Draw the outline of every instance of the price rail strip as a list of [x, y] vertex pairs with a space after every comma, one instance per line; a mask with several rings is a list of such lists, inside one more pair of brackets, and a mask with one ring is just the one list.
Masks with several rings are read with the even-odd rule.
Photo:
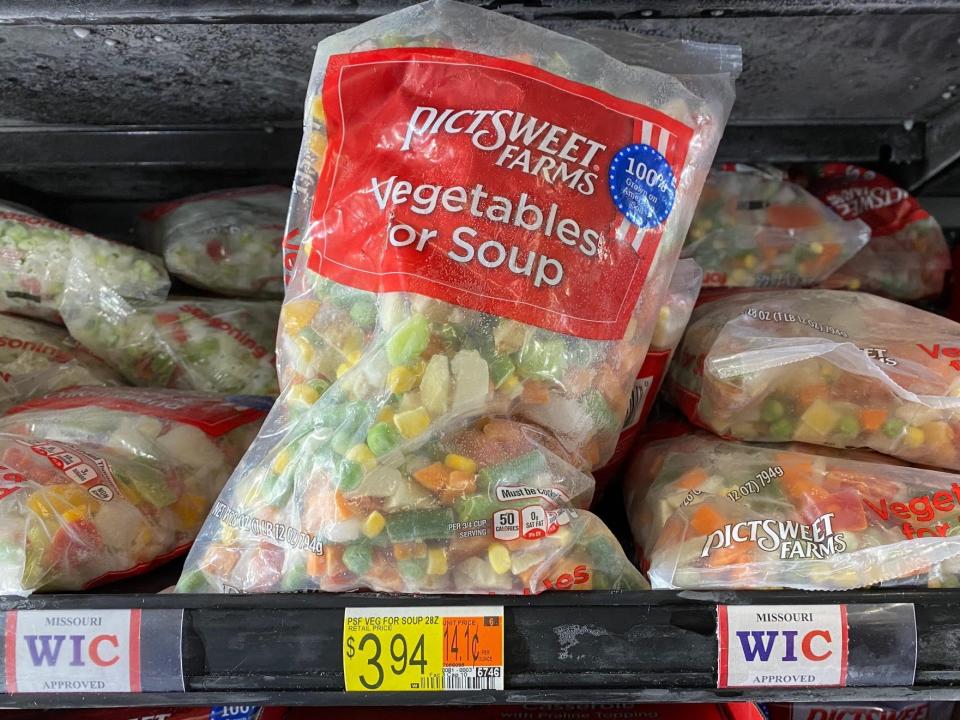
[[[550, 593], [534, 597], [404, 597], [369, 594], [305, 594], [240, 596], [166, 595], [36, 595], [29, 598], [0, 598], [0, 610], [59, 609], [184, 609], [182, 648], [186, 693], [0, 695], [0, 707], [69, 707], [123, 705], [283, 704], [328, 706], [455, 704], [459, 702], [614, 702], [713, 701], [725, 699], [832, 701], [887, 698], [960, 699], [960, 657], [953, 650], [960, 645], [960, 590], [904, 590], [835, 593], [743, 592]], [[826, 604], [839, 603], [914, 603], [919, 647], [915, 685], [911, 688], [717, 689], [716, 605], [721, 604]], [[504, 605], [505, 691], [390, 693], [344, 692], [342, 643], [345, 607], [424, 607], [493, 605]], [[860, 650], [851, 642], [851, 663]]]

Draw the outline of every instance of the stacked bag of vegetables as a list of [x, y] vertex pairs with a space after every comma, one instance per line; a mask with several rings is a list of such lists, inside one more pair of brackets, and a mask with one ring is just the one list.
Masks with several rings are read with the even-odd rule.
[[[495, 13], [443, 1], [425, 3], [359, 26], [320, 42], [307, 98], [304, 135], [287, 236], [303, 231], [300, 253], [287, 289], [278, 342], [282, 392], [261, 433], [223, 491], [185, 565], [180, 591], [377, 590], [395, 591], [536, 593], [552, 586], [557, 576], [580, 568], [578, 589], [638, 587], [643, 582], [605, 526], [584, 509], [594, 491], [590, 472], [613, 452], [641, 361], [646, 353], [692, 211], [732, 102], [732, 49], [693, 45], [660, 54], [666, 64], [685, 51], [684, 76], [620, 64], [593, 47]], [[689, 73], [691, 52], [704, 68], [702, 77]]]
[[785, 174], [773, 168], [738, 165], [724, 165], [712, 171], [705, 184], [698, 208], [687, 237], [683, 255], [695, 259], [704, 270], [704, 287], [810, 287], [822, 282], [863, 248], [870, 238], [870, 227], [858, 219], [845, 220], [801, 187], [788, 181]]
[[0, 207], [0, 310], [56, 322], [60, 321], [60, 308], [73, 263], [79, 259], [96, 269], [104, 284], [121, 297], [148, 301], [164, 299], [169, 289], [169, 278], [160, 258], [135, 248], [100, 238], [86, 232], [50, 221], [20, 207], [3, 203]]
[[680, 429], [684, 435], [647, 442], [632, 464], [626, 487], [627, 508], [637, 545], [644, 548], [643, 563], [653, 588], [852, 589], [883, 583], [960, 587], [960, 484], [954, 473], [890, 464], [884, 457], [856, 458], [824, 453], [812, 446], [750, 446]]
[[915, 301], [937, 297], [942, 292], [946, 275], [951, 269], [950, 254], [940, 226], [909, 193], [881, 174], [857, 166], [840, 163], [830, 163], [818, 168], [813, 177], [808, 179], [810, 190], [846, 220], [861, 220], [870, 226], [871, 242], [823, 282], [823, 287], [866, 291], [905, 301]]
[[283, 266], [281, 257], [284, 223], [290, 195], [289, 189], [273, 186], [261, 186], [220, 191], [193, 196], [151, 207], [141, 214], [138, 224], [138, 232], [148, 247], [162, 256], [170, 273], [192, 286], [231, 296], [266, 298], [280, 298], [283, 294]]
[[798, 441], [836, 447], [865, 447], [913, 462], [957, 470], [960, 464], [960, 325], [943, 317], [870, 294], [845, 291], [809, 289], [778, 293], [760, 292], [742, 293], [698, 306], [668, 376], [667, 392], [693, 422], [725, 437], [754, 441]]
[[0, 594], [27, 594], [36, 590], [77, 590], [143, 571], [184, 552], [193, 540], [216, 495], [249, 444], [266, 413], [263, 398], [229, 397], [165, 390], [83, 387], [57, 392], [12, 408], [0, 421]]
[[99, 359], [90, 354], [61, 328], [47, 323], [0, 314], [0, 410], [33, 397], [76, 385], [119, 385], [124, 383], [119, 375]]

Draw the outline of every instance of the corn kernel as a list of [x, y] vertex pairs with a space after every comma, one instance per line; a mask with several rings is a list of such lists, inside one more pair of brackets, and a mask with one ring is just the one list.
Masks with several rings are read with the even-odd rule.
[[309, 385], [305, 383], [300, 383], [291, 387], [289, 398], [292, 402], [302, 402], [306, 404], [311, 405], [319, 399], [319, 393]]
[[405, 412], [396, 413], [393, 419], [394, 424], [400, 433], [404, 438], [411, 439], [418, 436], [428, 429], [430, 422], [430, 417], [426, 409], [421, 406]]
[[476, 473], [477, 469], [477, 463], [470, 458], [461, 455], [450, 453], [445, 456], [444, 463], [450, 469], [472, 474]]
[[352, 366], [357, 364], [360, 360], [363, 354], [361, 350], [357, 349], [356, 350], [352, 350], [346, 354], [346, 358], [348, 363]]
[[413, 388], [416, 382], [417, 378], [412, 370], [404, 366], [395, 366], [389, 372], [387, 378], [387, 384], [389, 389], [392, 393], [399, 394], [408, 392]]
[[743, 263], [744, 267], [748, 269], [752, 269], [756, 267], [757, 263], [757, 258], [752, 254], [747, 254], [743, 259]]
[[68, 523], [76, 523], [86, 518], [86, 514], [82, 508], [77, 507], [73, 507], [62, 513], [63, 520]]
[[511, 556], [509, 550], [503, 545], [499, 543], [492, 543], [488, 548], [488, 560], [490, 565], [497, 574], [503, 574], [509, 571], [511, 567]]
[[671, 312], [669, 306], [663, 305], [660, 309], [658, 313], [658, 322], [662, 324], [667, 322], [670, 318]]
[[361, 526], [361, 531], [365, 537], [372, 539], [377, 536], [384, 530], [385, 524], [385, 518], [380, 512], [375, 510], [368, 515]]
[[396, 412], [393, 407], [387, 406], [380, 410], [377, 416], [377, 420], [381, 422], [392, 423]]
[[822, 243], [818, 241], [816, 241], [810, 244], [809, 248], [813, 253], [818, 255], [824, 253], [824, 247]]
[[277, 474], [282, 473], [289, 463], [292, 458], [292, 454], [288, 448], [284, 448], [276, 456], [271, 466], [272, 471]]
[[918, 447], [924, 444], [925, 440], [925, 433], [918, 427], [911, 426], [907, 428], [904, 438], [904, 443], [907, 447], [914, 448]]
[[367, 471], [371, 470], [377, 466], [376, 457], [369, 447], [364, 443], [360, 443], [350, 448], [345, 455], [346, 458], [361, 465]]
[[431, 548], [428, 552], [427, 573], [430, 575], [443, 575], [447, 573], [448, 567], [446, 553], [443, 548]]
[[849, 290], [859, 290], [861, 286], [861, 282], [859, 278], [854, 278], [849, 281], [848, 286]]
[[343, 377], [353, 367], [348, 363], [341, 363], [336, 370], [336, 378], [339, 379]]

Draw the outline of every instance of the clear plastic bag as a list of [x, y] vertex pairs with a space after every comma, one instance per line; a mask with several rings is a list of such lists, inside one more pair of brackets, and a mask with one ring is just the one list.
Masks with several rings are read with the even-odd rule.
[[811, 289], [785, 292], [747, 292], [706, 303], [695, 310], [675, 362], [668, 373], [668, 392], [691, 420], [719, 434], [737, 439], [781, 442], [793, 440], [837, 447], [865, 447], [913, 462], [960, 470], [960, 324], [918, 309], [866, 293]]
[[822, 287], [866, 291], [905, 301], [915, 301], [938, 296], [942, 293], [946, 277], [951, 268], [950, 252], [940, 226], [909, 193], [884, 176], [857, 166], [839, 163], [832, 163], [820, 167], [810, 182], [812, 191], [845, 219], [859, 219], [869, 225], [872, 233], [870, 241], [862, 250], [824, 281]]
[[217, 493], [256, 433], [270, 401], [251, 397], [229, 397], [164, 390], [84, 387], [60, 391], [12, 408], [0, 422], [0, 594], [25, 595], [37, 590], [78, 590], [147, 570], [183, 552], [193, 540]]
[[282, 251], [284, 224], [290, 198], [290, 189], [278, 186], [261, 186], [220, 191], [193, 196], [149, 208], [140, 215], [137, 232], [152, 250], [162, 255], [170, 273], [193, 286], [232, 296], [278, 298], [283, 295], [283, 268]]
[[638, 433], [643, 429], [665, 378], [667, 370], [692, 313], [700, 290], [703, 274], [698, 264], [693, 259], [683, 259], [678, 262], [671, 279], [668, 295], [657, 316], [657, 321], [648, 351], [639, 370], [631, 396], [629, 406], [614, 453], [605, 465], [594, 472], [597, 487], [596, 498], [600, 497], [607, 485], [617, 477], [620, 470], [628, 458]]
[[[960, 560], [960, 527], [955, 520], [960, 494], [955, 475], [939, 471], [883, 464], [880, 454], [874, 463], [818, 454], [813, 446], [794, 445], [788, 448], [750, 446], [698, 433], [644, 443], [632, 463], [625, 487], [628, 516], [653, 588], [845, 590], [892, 582], [919, 586], [943, 584], [941, 565]], [[959, 584], [955, 574], [950, 585]]]
[[0, 410], [24, 400], [75, 385], [123, 385], [123, 380], [110, 367], [84, 349], [60, 327], [40, 322], [0, 314]]
[[816, 285], [829, 276], [865, 246], [870, 238], [870, 227], [858, 220], [846, 221], [801, 187], [788, 181], [783, 173], [773, 168], [758, 168], [740, 165], [726, 165], [712, 171], [704, 186], [699, 205], [686, 240], [683, 256], [695, 259], [704, 270], [704, 287], [807, 287]]
[[174, 298], [161, 302], [128, 301], [100, 283], [101, 274], [81, 263], [74, 263], [61, 308], [64, 322], [72, 336], [113, 367], [131, 384], [152, 387], [164, 387], [231, 394], [276, 395], [278, 390], [273, 347], [280, 308], [277, 302], [203, 298]]
[[[627, 588], [642, 584], [611, 534], [586, 508], [594, 489], [588, 472], [608, 459], [619, 435], [634, 379], [647, 349], [695, 202], [732, 101], [732, 77], [719, 70], [706, 46], [697, 46], [704, 76], [683, 78], [621, 64], [593, 47], [504, 16], [452, 2], [428, 2], [367, 23], [320, 42], [306, 103], [305, 132], [287, 235], [303, 241], [287, 290], [278, 344], [283, 393], [260, 436], [230, 481], [185, 566], [180, 590], [249, 591], [368, 588], [387, 591], [536, 593], [551, 587]], [[644, 180], [619, 182], [628, 169]], [[262, 529], [280, 527], [282, 539]]]
[[0, 208], [0, 310], [56, 322], [60, 322], [60, 307], [70, 265], [76, 258], [82, 258], [85, 263], [97, 268], [104, 284], [123, 297], [156, 300], [165, 298], [171, 284], [161, 258], [138, 249], [103, 239], [82, 231], [28, 213]]

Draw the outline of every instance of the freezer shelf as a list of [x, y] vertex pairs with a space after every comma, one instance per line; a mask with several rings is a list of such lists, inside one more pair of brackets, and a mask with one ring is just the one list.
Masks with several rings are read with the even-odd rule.
[[[561, 592], [533, 597], [403, 597], [374, 594], [302, 594], [250, 596], [154, 595], [37, 595], [27, 599], [0, 597], [0, 610], [113, 609], [184, 609], [182, 645], [185, 693], [0, 695], [0, 707], [52, 707], [233, 704], [345, 706], [350, 705], [421, 705], [494, 703], [584, 703], [762, 701], [826, 701], [904, 699], [960, 700], [960, 590], [886, 590], [842, 593], [766, 592]], [[716, 604], [758, 605], [914, 603], [918, 638], [917, 676], [913, 687], [860, 687], [809, 689], [717, 690]], [[497, 692], [344, 693], [342, 642], [344, 607], [504, 605], [505, 691]], [[852, 634], [850, 638], [850, 662], [864, 662], [885, 643], [885, 637]]]

